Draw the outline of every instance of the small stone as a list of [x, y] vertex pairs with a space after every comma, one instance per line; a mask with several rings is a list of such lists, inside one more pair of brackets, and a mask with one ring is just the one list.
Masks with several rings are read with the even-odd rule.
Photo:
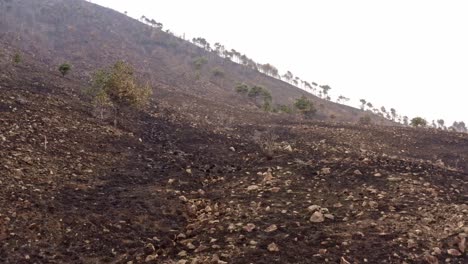
[[321, 174], [327, 175], [331, 173], [331, 169], [329, 168], [322, 168], [321, 170]]
[[247, 191], [254, 191], [259, 189], [259, 186], [255, 185], [252, 185], [247, 187]]
[[341, 208], [343, 205], [339, 202], [337, 203], [336, 203], [332, 206], [335, 208]]
[[248, 232], [251, 232], [256, 228], [255, 224], [251, 223], [248, 223], [247, 225], [243, 227], [244, 230]]
[[376, 177], [380, 177], [383, 175], [380, 173], [375, 173], [374, 176]]
[[279, 251], [279, 247], [274, 243], [270, 243], [272, 244], [269, 244], [267, 248], [269, 250], [267, 251], [273, 252], [277, 252]]
[[460, 256], [462, 255], [461, 252], [456, 249], [448, 249], [447, 252], [449, 255], [456, 256]]
[[355, 170], [354, 173], [356, 175], [362, 175], [362, 172], [359, 170]]
[[156, 260], [158, 256], [157, 254], [152, 254], [154, 255], [149, 255], [145, 258], [145, 262], [150, 262]]
[[269, 233], [272, 232], [276, 231], [278, 229], [276, 225], [272, 224], [274, 225], [270, 225], [267, 229], [266, 227], [265, 232]]
[[189, 200], [184, 196], [179, 196], [179, 200], [183, 202], [187, 202]]
[[168, 182], [168, 184], [171, 184], [175, 182], [175, 180], [173, 179], [169, 179]]
[[178, 254], [179, 257], [183, 257], [187, 256], [187, 253], [184, 249], [182, 252], [181, 250]]
[[408, 248], [415, 248], [417, 245], [416, 241], [413, 239], [408, 239]]
[[190, 241], [186, 246], [187, 246], [187, 248], [192, 250], [196, 248]]
[[340, 262], [340, 264], [352, 264], [348, 261], [343, 257], [341, 257]]
[[288, 145], [284, 147], [284, 151], [285, 150], [289, 152], [293, 152], [293, 150], [291, 146], [292, 145]]
[[433, 256], [429, 255], [428, 255], [424, 257], [425, 261], [430, 264], [439, 264], [439, 262], [437, 258]]
[[336, 218], [331, 214], [325, 214], [324, 217], [331, 220], [334, 220]]
[[229, 150], [231, 150], [233, 152], [237, 151], [236, 150], [234, 147], [230, 147]]
[[325, 219], [322, 213], [318, 211], [317, 211], [311, 216], [310, 221], [314, 223], [320, 223], [325, 221]]
[[438, 247], [434, 247], [436, 248], [433, 248], [433, 254], [436, 255], [441, 255], [442, 254], [442, 250]]
[[312, 205], [308, 207], [307, 210], [311, 212], [319, 211], [321, 208], [320, 206], [316, 205]]
[[465, 237], [461, 238], [461, 239], [459, 243], [459, 249], [461, 253], [464, 253], [466, 249], [466, 237]]

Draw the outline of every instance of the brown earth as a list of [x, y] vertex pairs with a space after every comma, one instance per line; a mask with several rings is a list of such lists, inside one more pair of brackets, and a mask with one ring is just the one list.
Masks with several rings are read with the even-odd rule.
[[80, 91], [87, 85], [81, 78], [62, 78], [32, 57], [26, 56], [20, 65], [1, 64], [0, 87], [0, 263], [445, 263], [468, 263], [466, 247], [468, 204], [467, 180], [468, 168], [468, 135], [434, 130], [355, 125], [306, 121], [288, 116], [264, 114], [248, 108], [234, 108], [163, 85], [156, 87], [154, 103], [146, 112], [135, 113], [116, 127], [94, 118], [90, 107]]

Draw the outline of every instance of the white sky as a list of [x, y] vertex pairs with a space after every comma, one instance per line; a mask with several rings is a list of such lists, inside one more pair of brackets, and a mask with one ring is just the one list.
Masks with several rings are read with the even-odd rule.
[[352, 98], [354, 107], [358, 105], [358, 100], [364, 98], [379, 107], [383, 105], [388, 109], [395, 108], [398, 112], [411, 117], [422, 116], [429, 120], [442, 118], [451, 123], [456, 120], [468, 120], [468, 47], [468, 1], [460, 0], [325, 0], [241, 0], [233, 1], [211, 0], [196, 1], [190, 0], [134, 0], [130, 1], [116, 0], [93, 0], [92, 2], [121, 11], [127, 11], [130, 16], [138, 18], [144, 15], [164, 24], [164, 29], [169, 29], [177, 35], [185, 34], [187, 38], [204, 37], [212, 44], [219, 42], [244, 54], [258, 62], [274, 64], [282, 74], [288, 69], [305, 81], [331, 85], [333, 98], [341, 94]]

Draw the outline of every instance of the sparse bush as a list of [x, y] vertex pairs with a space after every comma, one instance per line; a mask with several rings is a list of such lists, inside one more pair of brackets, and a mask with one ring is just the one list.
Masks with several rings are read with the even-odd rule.
[[213, 76], [219, 78], [224, 78], [225, 74], [224, 73], [221, 69], [217, 68], [214, 68], [212, 72]]
[[307, 97], [303, 96], [301, 98], [297, 99], [294, 105], [300, 112], [302, 112], [305, 118], [309, 119], [313, 117], [315, 115], [316, 111], [315, 106], [314, 108], [313, 104]]
[[271, 100], [265, 100], [263, 105], [262, 108], [263, 110], [267, 112], [271, 112], [273, 109], [272, 110]]
[[238, 84], [236, 87], [236, 92], [241, 93], [239, 94], [247, 95], [249, 91], [249, 87], [245, 84], [241, 83], [243, 84]]
[[416, 117], [412, 119], [410, 124], [414, 127], [425, 127], [427, 126], [427, 122], [424, 118], [420, 117]]
[[253, 98], [256, 104], [260, 103], [258, 101], [259, 99], [263, 99], [263, 104], [267, 103], [267, 101], [270, 105], [271, 108], [272, 97], [270, 92], [264, 88], [260, 86], [255, 86], [251, 87], [247, 95], [251, 98]]
[[60, 65], [58, 69], [62, 75], [64, 78], [65, 76], [65, 75], [69, 73], [71, 69], [71, 65], [67, 63], [64, 63]]
[[18, 52], [14, 54], [13, 58], [13, 62], [17, 64], [19, 64], [22, 60], [22, 56], [21, 58], [20, 52], [19, 54]]
[[279, 105], [276, 109], [280, 112], [286, 113], [289, 114], [293, 113], [293, 111], [290, 106], [286, 105]]
[[148, 102], [152, 91], [150, 87], [138, 84], [135, 78], [133, 67], [122, 61], [119, 61], [109, 68], [98, 70], [94, 75], [92, 81], [92, 85], [88, 92], [92, 97], [94, 106], [99, 109], [100, 117], [103, 118], [103, 112], [110, 107], [114, 112], [114, 124], [124, 109], [142, 109]]
[[359, 122], [359, 124], [364, 125], [370, 125], [372, 122], [371, 117], [367, 115], [365, 116], [360, 117]]
[[193, 60], [194, 69], [195, 68], [197, 70], [201, 70], [202, 68], [208, 61], [205, 57], [199, 57]]

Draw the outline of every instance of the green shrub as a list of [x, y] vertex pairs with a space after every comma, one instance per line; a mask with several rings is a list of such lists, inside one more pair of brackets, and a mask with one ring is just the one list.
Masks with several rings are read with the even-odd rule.
[[427, 126], [427, 122], [424, 118], [420, 117], [416, 117], [412, 119], [410, 123], [413, 127], [425, 127]]
[[208, 60], [204, 57], [199, 57], [193, 60], [193, 65], [196, 70], [201, 70], [204, 65], [207, 64]]
[[19, 64], [22, 60], [22, 58], [20, 54], [19, 53], [15, 53], [13, 57], [13, 62], [17, 64]]
[[101, 109], [105, 109], [106, 107], [110, 107], [114, 110], [115, 116], [114, 122], [124, 109], [142, 109], [148, 102], [152, 92], [150, 87], [138, 84], [134, 75], [134, 71], [132, 66], [120, 60], [110, 67], [96, 71], [93, 76], [91, 89], [89, 89], [89, 93], [92, 97], [94, 106]]
[[316, 111], [316, 110], [313, 104], [307, 97], [303, 96], [301, 98], [297, 99], [294, 105], [299, 111], [303, 113], [304, 117], [308, 118], [312, 118], [315, 115]]
[[66, 74], [68, 74], [71, 69], [72, 68], [70, 64], [66, 63], [64, 63], [60, 65], [58, 69], [62, 75], [64, 78]]

